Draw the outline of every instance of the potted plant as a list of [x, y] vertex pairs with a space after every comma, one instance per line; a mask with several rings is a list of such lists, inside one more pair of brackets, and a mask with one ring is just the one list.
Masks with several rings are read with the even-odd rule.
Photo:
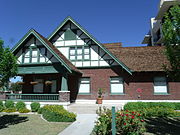
[[97, 104], [102, 104], [102, 103], [103, 97], [102, 99], [103, 90], [104, 89], [100, 88], [99, 87], [98, 92]]

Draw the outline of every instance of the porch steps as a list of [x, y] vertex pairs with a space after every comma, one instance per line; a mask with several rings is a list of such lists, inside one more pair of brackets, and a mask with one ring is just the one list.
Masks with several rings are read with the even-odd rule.
[[103, 107], [105, 106], [107, 108], [111, 109], [113, 105], [114, 106], [115, 106], [117, 110], [120, 109], [122, 109], [122, 105], [120, 104], [115, 105], [113, 104], [104, 104], [100, 105], [96, 104], [83, 104], [74, 103], [70, 104], [67, 108], [68, 111], [73, 112], [79, 114], [96, 114], [96, 110], [97, 111], [99, 107]]

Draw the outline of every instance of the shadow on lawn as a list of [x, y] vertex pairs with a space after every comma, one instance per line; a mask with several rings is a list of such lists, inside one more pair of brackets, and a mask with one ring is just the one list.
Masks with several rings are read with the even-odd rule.
[[157, 135], [167, 135], [165, 134], [172, 135], [180, 135], [180, 118], [174, 118], [176, 119], [168, 118], [150, 118], [152, 119], [147, 119], [146, 121], [147, 125], [146, 126], [147, 132], [156, 134]]
[[20, 123], [28, 121], [28, 117], [16, 115], [3, 115], [1, 116], [0, 117], [0, 129], [5, 128], [6, 128], [10, 125], [14, 125]]

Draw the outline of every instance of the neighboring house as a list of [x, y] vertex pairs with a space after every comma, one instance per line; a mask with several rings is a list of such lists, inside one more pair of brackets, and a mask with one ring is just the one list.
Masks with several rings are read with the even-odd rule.
[[142, 44], [148, 44], [148, 46], [159, 46], [163, 45], [163, 40], [162, 25], [164, 16], [167, 11], [168, 13], [168, 11], [172, 6], [177, 4], [180, 3], [180, 0], [160, 0], [160, 2], [158, 7], [158, 9], [159, 7], [158, 12], [155, 18], [151, 18], [150, 21], [150, 30], [148, 34], [146, 35], [145, 36], [142, 42]]
[[[97, 97], [98, 89], [101, 88], [104, 90], [103, 99], [106, 100], [180, 100], [180, 82], [174, 82], [167, 78], [165, 73], [163, 70], [163, 64], [168, 64], [166, 57], [163, 53], [164, 47], [155, 46], [149, 47], [122, 47], [120, 43], [111, 43], [103, 44], [98, 41], [74, 20], [70, 17], [67, 17], [50, 35], [47, 39], [40, 34], [32, 29], [22, 38], [12, 50], [12, 51], [18, 58], [19, 67], [18, 68], [18, 75], [23, 76], [23, 92], [24, 96], [20, 97], [28, 100], [28, 96], [31, 96], [31, 98], [40, 99], [48, 95], [56, 96], [60, 101], [91, 100], [95, 100]], [[46, 97], [46, 101], [53, 98]], [[46, 83], [50, 81], [50, 85]]]

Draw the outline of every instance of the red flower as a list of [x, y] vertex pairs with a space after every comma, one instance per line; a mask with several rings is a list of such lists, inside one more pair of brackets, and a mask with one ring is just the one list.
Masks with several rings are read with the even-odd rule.
[[130, 117], [133, 119], [134, 119], [134, 116]]
[[125, 115], [128, 116], [128, 114]]
[[141, 116], [141, 114], [138, 114], [138, 116]]
[[133, 115], [135, 112], [132, 112]]
[[126, 123], [123, 124], [126, 125]]

